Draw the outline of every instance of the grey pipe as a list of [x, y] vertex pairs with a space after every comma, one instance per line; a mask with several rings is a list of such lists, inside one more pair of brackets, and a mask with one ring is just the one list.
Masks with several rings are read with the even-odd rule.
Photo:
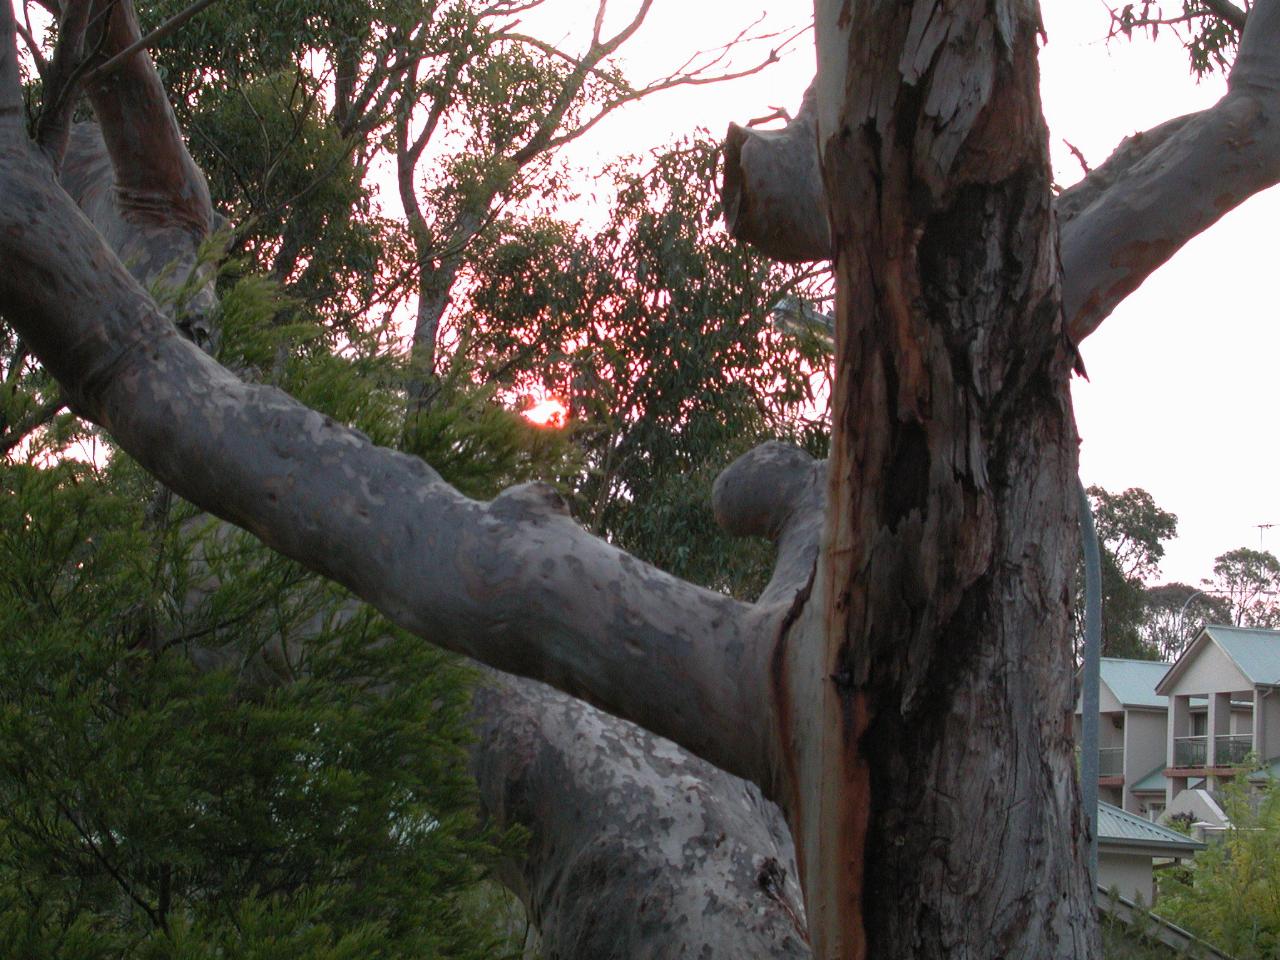
[[1098, 840], [1097, 836], [1099, 751], [1099, 687], [1102, 609], [1100, 548], [1088, 496], [1082, 482], [1078, 480], [1079, 516], [1085, 565], [1085, 638], [1083, 664], [1081, 771], [1083, 801], [1089, 829], [1088, 863], [1091, 881], [1096, 888], [1098, 872]]

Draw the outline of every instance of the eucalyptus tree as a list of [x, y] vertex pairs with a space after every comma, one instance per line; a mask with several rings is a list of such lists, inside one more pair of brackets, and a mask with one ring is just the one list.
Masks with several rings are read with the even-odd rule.
[[[804, 454], [771, 446], [747, 454], [717, 480], [716, 513], [732, 531], [777, 536], [780, 562], [754, 605], [696, 588], [639, 562], [581, 530], [548, 487], [519, 485], [482, 504], [460, 496], [423, 462], [387, 450], [271, 389], [242, 383], [181, 337], [55, 182], [48, 157], [25, 133], [10, 7], [0, 74], [0, 232], [9, 268], [0, 280], [0, 307], [84, 415], [103, 426], [167, 485], [360, 595], [416, 635], [588, 699], [753, 782], [780, 804], [795, 838], [815, 956], [1081, 956], [1098, 951], [1068, 726], [1070, 578], [1074, 548], [1076, 447], [1067, 386], [1079, 341], [1181, 244], [1280, 175], [1276, 124], [1280, 3], [1262, 0], [1247, 12], [1227, 95], [1218, 105], [1129, 141], [1069, 195], [1053, 198], [1034, 59], [1040, 22], [1033, 4], [817, 3], [818, 82], [793, 136], [743, 142], [739, 207], [792, 252], [791, 226], [830, 240], [812, 255], [833, 255], [838, 289], [831, 456], [825, 471]], [[771, 142], [820, 179], [758, 177], [751, 154], [767, 158]]]
[[[144, 151], [128, 151], [134, 193], [191, 193], [185, 222], [212, 223], [211, 194], [231, 216], [245, 218], [232, 246], [283, 282], [289, 296], [275, 303], [268, 287], [249, 281], [231, 286], [211, 319], [205, 268], [192, 272], [202, 228], [177, 235], [157, 218], [137, 215], [112, 195], [114, 141], [82, 126], [71, 129], [61, 180], [144, 284], [163, 295], [187, 332], [211, 348], [214, 327], [223, 328], [219, 356], [242, 375], [286, 385], [297, 395], [384, 443], [398, 442], [400, 417], [386, 385], [404, 382], [404, 369], [366, 353], [380, 333], [352, 324], [352, 315], [377, 306], [383, 289], [357, 281], [370, 244], [395, 238], [386, 221], [370, 215], [359, 179], [361, 162], [322, 113], [306, 77], [289, 79], [287, 34], [274, 34], [256, 62], [248, 50], [208, 49], [205, 30], [166, 45], [166, 71], [186, 93], [177, 110], [198, 133], [194, 144], [215, 172], [207, 192], [171, 118]], [[629, 725], [539, 686], [490, 675], [472, 720], [486, 734], [472, 757], [483, 786], [480, 799], [492, 822], [529, 828], [533, 838], [528, 856], [511, 847], [502, 875], [535, 916], [544, 946], [557, 955], [595, 958], [616, 949], [670, 956], [702, 946], [731, 954], [807, 956], [790, 839], [776, 811], [754, 788]], [[493, 481], [518, 479], [537, 464], [554, 465], [515, 423], [463, 390], [417, 414], [412, 440], [462, 491], [490, 496]], [[733, 290], [738, 308], [759, 328], [768, 271], [722, 241], [716, 270], [724, 275], [718, 287], [702, 291], [697, 317], [675, 316], [693, 334], [717, 295], [734, 288], [733, 277], [754, 277], [751, 290]], [[711, 232], [705, 181], [665, 214], [668, 224], [691, 212], [679, 250], [665, 252], [651, 287], [656, 293], [680, 271], [700, 268], [694, 245]], [[154, 75], [143, 68], [127, 75], [121, 125], [164, 113]], [[381, 388], [343, 392], [344, 364], [328, 357], [335, 344]], [[139, 31], [123, 11], [100, 58], [136, 41]], [[671, 809], [684, 810], [688, 842], [679, 847], [659, 841]], [[305, 196], [305, 216], [289, 218], [282, 201]], [[582, 910], [576, 891], [592, 884], [591, 910]], [[642, 191], [632, 186], [629, 219], [641, 210]], [[304, 312], [324, 317], [328, 330], [303, 323]], [[734, 346], [731, 326], [718, 335], [724, 351]], [[646, 824], [623, 835], [615, 828], [620, 821]], [[298, 262], [322, 261], [324, 270], [294, 269]], [[261, 640], [276, 651], [290, 646], [278, 637]], [[253, 331], [273, 314], [288, 321]], [[37, 425], [24, 420], [15, 443]], [[696, 153], [705, 166], [712, 158], [705, 145]], [[228, 131], [209, 152], [217, 129]], [[192, 94], [191, 77], [207, 81]], [[599, 278], [610, 269], [596, 258]], [[713, 416], [734, 412], [722, 403]], [[692, 512], [710, 517], [709, 504]]]
[[[1161, 648], [1147, 642], [1143, 634], [1148, 607], [1146, 582], [1157, 573], [1165, 542], [1176, 536], [1177, 516], [1159, 507], [1148, 492], [1134, 487], [1116, 495], [1098, 486], [1090, 486], [1088, 492], [1102, 550], [1103, 652], [1106, 656], [1157, 659]], [[1077, 623], [1077, 640], [1083, 631]]]

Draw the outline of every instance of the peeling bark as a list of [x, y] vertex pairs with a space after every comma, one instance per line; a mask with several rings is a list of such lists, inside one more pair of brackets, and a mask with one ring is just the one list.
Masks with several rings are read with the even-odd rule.
[[1049, 186], [1047, 135], [1039, 110], [1035, 47], [1040, 18], [1032, 3], [937, 2], [826, 5], [841, 13], [819, 18], [820, 49], [837, 52], [849, 81], [833, 102], [819, 102], [819, 143], [836, 248], [837, 342], [827, 542], [811, 603], [780, 656], [783, 715], [818, 712], [789, 743], [795, 774], [782, 800], [797, 839], [816, 954], [828, 957], [1077, 957], [1096, 954], [1069, 731], [1069, 613], [1076, 443], [1067, 386], [1074, 355], [1063, 330]]

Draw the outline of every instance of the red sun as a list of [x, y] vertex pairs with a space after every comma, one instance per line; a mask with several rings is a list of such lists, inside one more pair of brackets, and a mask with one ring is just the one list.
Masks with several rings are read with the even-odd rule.
[[537, 425], [550, 428], [562, 428], [566, 425], [568, 416], [568, 409], [558, 398], [548, 397], [521, 411], [521, 415], [531, 422]]

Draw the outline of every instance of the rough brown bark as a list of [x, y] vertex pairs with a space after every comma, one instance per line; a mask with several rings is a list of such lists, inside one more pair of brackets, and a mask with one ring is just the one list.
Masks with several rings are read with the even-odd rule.
[[[814, 601], [774, 675], [784, 731], [809, 704], [818, 704], [819, 718], [791, 747], [795, 774], [783, 801], [797, 837], [816, 953], [825, 957], [1078, 957], [1096, 954], [1069, 731], [1069, 614], [1076, 440], [1067, 387], [1074, 356], [1062, 324], [1045, 130], [1039, 108], [1035, 47], [1039, 21], [1035, 5], [919, 2], [908, 4], [819, 4], [819, 71], [848, 80], [819, 89], [819, 141], [835, 244], [838, 297], [830, 511]], [[824, 649], [811, 649], [816, 627]]]

